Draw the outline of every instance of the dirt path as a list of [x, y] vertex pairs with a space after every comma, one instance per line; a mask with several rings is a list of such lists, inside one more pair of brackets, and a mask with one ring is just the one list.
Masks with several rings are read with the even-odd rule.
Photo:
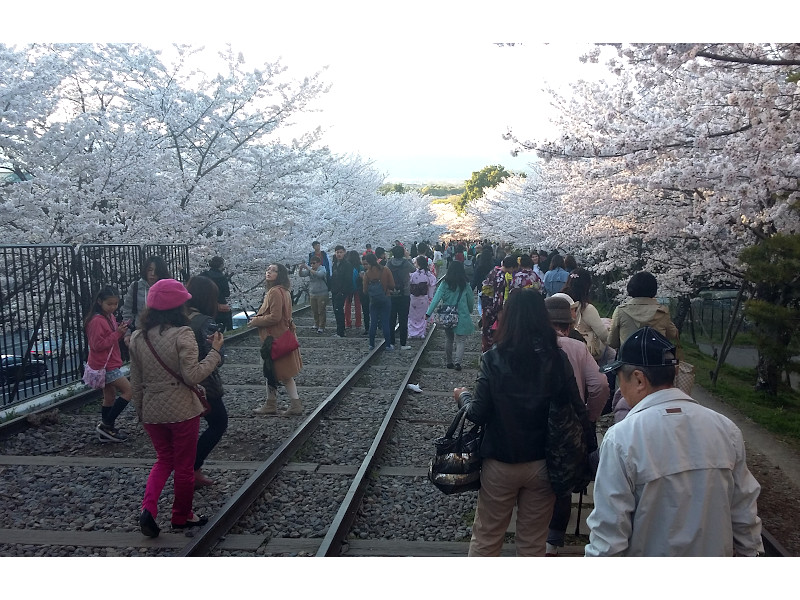
[[704, 389], [696, 385], [692, 392], [693, 398], [703, 405], [730, 418], [741, 429], [746, 443], [748, 467], [762, 486], [761, 494], [758, 501], [759, 515], [762, 519], [764, 527], [773, 534], [784, 547], [795, 556], [800, 556], [800, 532], [797, 528], [797, 516], [800, 512], [800, 451], [768, 432], [738, 411], [715, 397]]

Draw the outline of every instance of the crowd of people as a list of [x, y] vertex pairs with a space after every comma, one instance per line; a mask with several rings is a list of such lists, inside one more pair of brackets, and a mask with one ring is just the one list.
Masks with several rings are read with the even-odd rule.
[[[96, 295], [84, 322], [89, 348], [86, 370], [102, 378], [95, 386], [102, 389], [101, 419], [95, 429], [100, 442], [123, 443], [128, 436], [116, 427], [116, 418], [131, 402], [155, 450], [156, 460], [148, 477], [139, 515], [139, 525], [144, 536], [157, 537], [161, 531], [157, 520], [159, 499], [170, 475], [173, 479], [174, 497], [170, 522], [173, 530], [205, 525], [209, 519], [192, 512], [194, 490], [216, 483], [202, 471], [204, 462], [223, 436], [228, 426], [228, 414], [223, 400], [224, 390], [219, 368], [224, 362], [224, 330], [229, 326], [231, 309], [226, 300], [230, 293], [221, 257], [214, 257], [203, 274], [190, 278], [185, 284], [173, 279], [163, 258], [153, 255], [144, 261], [140, 278], [129, 289], [120, 308], [120, 294], [112, 286], [105, 286]], [[291, 316], [290, 284], [286, 266], [272, 263], [265, 272], [266, 291], [263, 304], [248, 326], [258, 328], [266, 382], [266, 403], [253, 411], [258, 415], [300, 416], [303, 411], [294, 378], [302, 368], [302, 358], [296, 345], [276, 356], [271, 346], [280, 347], [285, 333], [294, 336], [295, 329]], [[125, 343], [130, 354], [130, 380], [122, 373], [121, 343]], [[277, 411], [277, 392], [280, 385], [287, 390], [289, 405], [285, 411]], [[200, 418], [206, 421], [206, 428], [200, 433]], [[121, 311], [121, 322], [115, 315]]]
[[[361, 327], [372, 351], [380, 328], [385, 351], [410, 350], [410, 340], [424, 338], [435, 318], [446, 335], [445, 368], [462, 371], [467, 338], [476, 331], [472, 316], [477, 305], [481, 343], [480, 365], [473, 389], [455, 388], [454, 398], [470, 420], [484, 426], [480, 488], [469, 550], [469, 556], [498, 556], [515, 506], [517, 513], [515, 544], [518, 556], [556, 556], [564, 544], [573, 491], [554, 484], [546, 457], [562, 450], [553, 434], [555, 410], [567, 410], [580, 427], [584, 456], [569, 457], [594, 472], [594, 508], [587, 520], [591, 531], [585, 555], [672, 556], [754, 556], [763, 551], [756, 501], [761, 488], [747, 468], [742, 434], [730, 420], [702, 406], [674, 386], [680, 335], [666, 308], [657, 301], [657, 279], [649, 272], [634, 273], [627, 285], [628, 298], [604, 319], [592, 302], [592, 275], [571, 256], [534, 250], [519, 252], [487, 240], [454, 240], [439, 244], [394, 241], [389, 250], [367, 244], [363, 252], [335, 245], [332, 260], [317, 241], [297, 273], [309, 279], [309, 297], [316, 334], [326, 334], [328, 300], [332, 306], [338, 339]], [[139, 521], [143, 535], [158, 536], [158, 500], [170, 474], [175, 490], [170, 523], [174, 529], [203, 525], [207, 519], [192, 512], [193, 489], [215, 484], [202, 470], [205, 460], [224, 434], [228, 420], [219, 368], [224, 360], [224, 336], [230, 310], [222, 259], [215, 256], [207, 271], [184, 284], [172, 279], [163, 259], [151, 256], [144, 262], [140, 278], [129, 290], [121, 307], [122, 321], [116, 319], [121, 297], [112, 287], [101, 288], [84, 322], [89, 343], [88, 368], [104, 372], [101, 418], [95, 430], [101, 442], [124, 442], [127, 436], [115, 426], [116, 419], [131, 401], [158, 455], [146, 485]], [[266, 269], [264, 302], [247, 325], [258, 329], [266, 388], [264, 403], [252, 411], [260, 416], [294, 416], [304, 414], [295, 379], [303, 366], [292, 318], [289, 271], [277, 262]], [[613, 411], [614, 423], [597, 449], [596, 425], [599, 417]], [[128, 346], [131, 358], [130, 382], [122, 373], [121, 341]], [[286, 410], [278, 410], [279, 387], [289, 396]], [[208, 424], [200, 436], [200, 417]]]

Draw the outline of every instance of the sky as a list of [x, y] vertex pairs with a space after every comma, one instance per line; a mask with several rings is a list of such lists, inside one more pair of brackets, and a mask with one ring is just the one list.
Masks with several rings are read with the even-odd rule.
[[[509, 127], [524, 139], [544, 137], [555, 133], [548, 119], [555, 113], [543, 89], [549, 84], [561, 90], [580, 77], [597, 78], [603, 67], [583, 64], [577, 59], [591, 41], [644, 41], [654, 37], [674, 41], [706, 39], [720, 29], [727, 39], [753, 40], [758, 14], [743, 19], [735, 11], [719, 12], [725, 2], [676, 0], [667, 9], [643, 9], [640, 2], [613, 0], [602, 4], [578, 0], [557, 8], [536, 3], [496, 0], [491, 3], [441, 0], [376, 3], [356, 0], [264, 2], [241, 0], [235, 3], [176, 0], [141, 0], [135, 3], [114, 3], [103, 0], [64, 2], [33, 0], [27, 5], [37, 14], [35, 35], [27, 27], [4, 32], [4, 37], [17, 41], [135, 41], [162, 48], [175, 41], [219, 48], [228, 41], [254, 65], [280, 57], [297, 79], [328, 65], [324, 78], [332, 88], [314, 104], [318, 111], [298, 121], [301, 127], [322, 126], [325, 143], [336, 153], [362, 155], [392, 182], [462, 182], [487, 165], [500, 164], [512, 171], [526, 171], [533, 155], [510, 156], [511, 144], [501, 138]], [[768, 38], [777, 34], [771, 23]]]
[[[570, 65], [574, 76], [580, 48], [576, 45], [554, 47], [539, 43], [501, 47], [489, 42], [449, 42], [426, 41], [418, 44], [387, 44], [370, 52], [353, 45], [341, 45], [322, 52], [283, 43], [280, 52], [291, 73], [296, 67], [300, 73], [313, 72], [323, 65], [328, 66], [323, 78], [331, 83], [331, 89], [317, 103], [321, 112], [309, 115], [308, 125], [322, 125], [325, 141], [335, 152], [356, 153], [371, 160], [391, 181], [413, 182], [442, 181], [462, 182], [487, 165], [500, 164], [510, 170], [525, 171], [532, 156], [511, 157], [512, 144], [501, 137], [510, 126], [532, 138], [551, 130], [546, 117], [552, 113], [548, 98], [542, 91], [548, 81], [563, 82], [564, 66]], [[246, 59], [267, 55], [263, 46], [245, 46], [242, 51]]]

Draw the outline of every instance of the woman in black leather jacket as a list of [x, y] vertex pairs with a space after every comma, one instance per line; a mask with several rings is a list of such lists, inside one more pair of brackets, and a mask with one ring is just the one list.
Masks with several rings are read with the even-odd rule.
[[555, 333], [550, 323], [542, 295], [531, 288], [513, 291], [505, 304], [494, 347], [482, 355], [473, 396], [463, 387], [453, 391], [459, 406], [468, 404], [467, 417], [470, 421], [486, 426], [480, 452], [482, 456], [481, 484], [469, 552], [469, 556], [498, 556], [515, 504], [517, 511], [515, 543], [517, 556], [543, 556], [555, 498], [549, 481], [545, 458], [545, 446], [550, 398], [569, 398], [573, 405], [582, 405], [569, 360], [558, 347]]

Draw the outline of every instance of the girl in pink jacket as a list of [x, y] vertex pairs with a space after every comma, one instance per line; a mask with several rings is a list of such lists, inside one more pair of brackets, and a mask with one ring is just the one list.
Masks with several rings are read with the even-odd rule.
[[121, 371], [122, 361], [119, 343], [128, 330], [128, 323], [117, 324], [114, 314], [119, 304], [119, 294], [112, 286], [105, 286], [96, 295], [91, 309], [84, 322], [89, 348], [87, 364], [93, 370], [105, 369], [105, 381], [101, 411], [101, 420], [95, 428], [100, 442], [124, 442], [128, 436], [115, 428], [115, 419], [125, 409], [131, 397], [131, 385]]

